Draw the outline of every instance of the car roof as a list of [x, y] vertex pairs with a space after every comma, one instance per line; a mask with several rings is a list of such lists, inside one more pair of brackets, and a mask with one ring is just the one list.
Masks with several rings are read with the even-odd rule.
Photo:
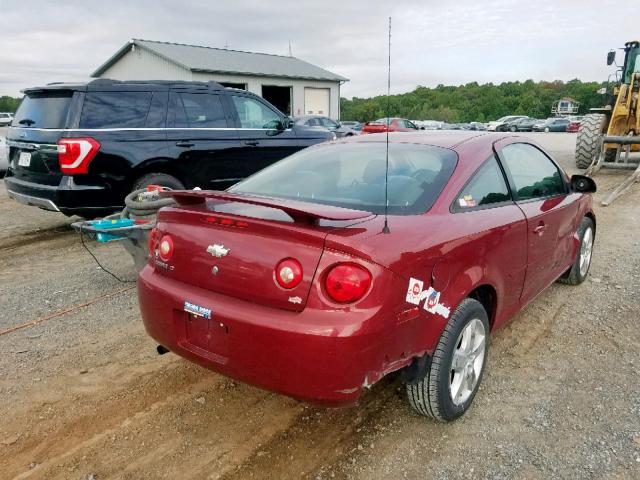
[[[429, 145], [452, 149], [461, 144], [478, 137], [487, 137], [488, 141], [494, 142], [509, 135], [505, 133], [494, 133], [482, 131], [458, 130], [447, 131], [447, 130], [423, 130], [414, 132], [391, 132], [388, 134], [390, 143], [412, 143], [424, 145]], [[345, 142], [385, 142], [387, 137], [386, 133], [379, 133], [362, 135], [343, 140]]]

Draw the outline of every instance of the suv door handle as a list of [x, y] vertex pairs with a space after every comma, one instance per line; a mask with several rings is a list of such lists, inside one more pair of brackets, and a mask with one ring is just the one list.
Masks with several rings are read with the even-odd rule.
[[259, 145], [260, 142], [258, 141], [245, 141], [244, 144], [250, 146], [255, 146]]
[[542, 235], [546, 228], [547, 227], [545, 223], [541, 221], [537, 227], [532, 232], [538, 235]]
[[194, 143], [187, 141], [177, 141], [175, 144], [176, 146], [186, 148], [193, 147], [194, 145]]

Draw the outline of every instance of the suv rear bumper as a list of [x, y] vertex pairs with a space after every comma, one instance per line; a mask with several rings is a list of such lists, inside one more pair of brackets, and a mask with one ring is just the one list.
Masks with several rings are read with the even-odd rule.
[[55, 186], [34, 183], [19, 179], [9, 174], [4, 180], [8, 195], [16, 201], [23, 204], [37, 207], [47, 210], [59, 212], [69, 215], [94, 211], [98, 212], [121, 209], [121, 205], [113, 205], [112, 199], [106, 187], [90, 185], [76, 185], [71, 176], [63, 176], [59, 185]]

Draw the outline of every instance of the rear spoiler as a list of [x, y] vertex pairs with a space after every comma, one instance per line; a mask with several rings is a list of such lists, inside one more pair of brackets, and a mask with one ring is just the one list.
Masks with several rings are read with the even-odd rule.
[[224, 201], [244, 203], [278, 209], [289, 215], [295, 222], [304, 223], [317, 223], [318, 219], [333, 220], [352, 220], [361, 219], [372, 216], [372, 213], [344, 208], [285, 199], [281, 199], [243, 194], [236, 194], [224, 191], [204, 190], [187, 190], [185, 191], [166, 191], [160, 192], [160, 197], [172, 197], [179, 205], [188, 206], [204, 205], [208, 199]]

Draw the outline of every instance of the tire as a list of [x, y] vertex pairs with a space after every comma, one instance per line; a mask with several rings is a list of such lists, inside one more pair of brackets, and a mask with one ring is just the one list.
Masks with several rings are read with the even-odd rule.
[[587, 276], [592, 259], [593, 243], [595, 236], [595, 227], [593, 222], [589, 217], [584, 217], [578, 229], [578, 236], [580, 239], [580, 247], [571, 268], [558, 280], [562, 283], [573, 285], [577, 285], [583, 283]]
[[549, 127], [545, 127], [544, 130], [545, 133], [549, 133], [550, 131]]
[[512, 132], [516, 132], [517, 130], [518, 129], [514, 126], [513, 126], [508, 129]]
[[[421, 377], [405, 386], [409, 405], [418, 413], [443, 422], [453, 421], [463, 415], [471, 405], [481, 382], [487, 358], [489, 343], [489, 328], [488, 315], [481, 303], [474, 299], [466, 298], [457, 307], [442, 333], [427, 372]], [[474, 382], [470, 389], [463, 386], [469, 379], [468, 375], [472, 375], [471, 381]], [[454, 358], [463, 362], [458, 368], [453, 367]], [[452, 396], [452, 387], [457, 393], [455, 402]], [[468, 345], [471, 345], [473, 357], [469, 356]], [[471, 334], [474, 328], [477, 335]]]
[[134, 184], [132, 191], [144, 188], [150, 185], [158, 185], [170, 188], [174, 190], [181, 190], [185, 189], [184, 184], [176, 178], [170, 175], [162, 173], [148, 173], [139, 178]]
[[587, 114], [584, 118], [579, 129], [576, 141], [575, 160], [577, 168], [585, 169], [591, 164], [593, 159], [599, 154], [599, 139], [604, 133], [607, 127], [607, 117], [603, 114]]

